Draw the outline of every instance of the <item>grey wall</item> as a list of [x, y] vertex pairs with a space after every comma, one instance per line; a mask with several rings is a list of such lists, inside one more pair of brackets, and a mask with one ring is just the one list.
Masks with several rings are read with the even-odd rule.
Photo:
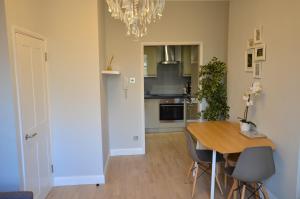
[[[108, 118], [108, 113], [107, 92], [107, 81], [106, 76], [100, 75], [100, 85], [101, 105], [101, 112], [102, 134], [102, 140], [103, 158], [104, 172], [106, 172], [107, 165], [109, 156], [109, 147], [110, 149], [109, 140]], [[106, 66], [106, 62], [105, 57], [106, 57], [105, 50], [105, 30], [104, 23], [105, 11], [104, 13], [105, 5], [105, 1], [101, 0], [98, 0], [98, 6], [99, 28], [99, 64], [100, 74], [102, 70], [104, 70]]]
[[[132, 136], [136, 135], [143, 137], [144, 133], [144, 129], [142, 124], [144, 103], [143, 98], [143, 72], [142, 47], [141, 42], [198, 42], [202, 41], [204, 45], [204, 63], [214, 56], [226, 61], [227, 53], [228, 2], [171, 2], [167, 1], [165, 10], [162, 19], [155, 24], [151, 24], [148, 28], [149, 32], [147, 36], [139, 41], [135, 41], [133, 37], [127, 37], [125, 25], [121, 22], [112, 18], [106, 10], [105, 22], [106, 40], [106, 56], [114, 55], [115, 59], [113, 64], [114, 68], [121, 71], [121, 77], [110, 77], [108, 80], [108, 90], [107, 92], [108, 98], [110, 144], [111, 149], [134, 149], [143, 147], [143, 140], [134, 141]], [[136, 77], [136, 84], [129, 85], [128, 92], [128, 97], [126, 100], [122, 86], [124, 76], [131, 77]]]
[[267, 187], [278, 199], [285, 198], [293, 199], [296, 198], [297, 182], [299, 143], [299, 120], [300, 108], [299, 104], [300, 98], [299, 87], [300, 83], [299, 50], [300, 42], [299, 38], [300, 32], [300, 15], [299, 11], [300, 5], [300, 1], [296, 0], [281, 1], [267, 0], [232, 0], [230, 4], [228, 63], [228, 100], [231, 107], [230, 114], [232, 120], [236, 120], [237, 117], [242, 115], [244, 108], [244, 104], [241, 96], [253, 80], [251, 73], [244, 72], [244, 53], [246, 49], [246, 41], [253, 36], [253, 31], [256, 26], [263, 25], [263, 39], [267, 47], [266, 51], [267, 61], [263, 63], [263, 77], [261, 80], [263, 87], [263, 95], [259, 97], [254, 106], [250, 112], [250, 119], [254, 121], [258, 126], [259, 131], [265, 133], [276, 145], [275, 157], [276, 167], [276, 173], [272, 178], [267, 181]]
[[144, 78], [144, 91], [145, 93], [156, 94], [181, 94], [183, 93], [183, 89], [185, 86], [186, 81], [191, 81], [191, 77], [183, 77], [182, 75], [181, 68], [182, 68], [181, 64], [171, 64], [167, 65], [163, 64], [158, 64], [157, 67], [157, 77], [153, 78], [154, 77], [148, 78]]
[[[6, 0], [6, 9], [8, 32], [11, 37], [11, 31], [13, 26], [24, 28], [40, 34], [46, 37], [47, 41], [48, 55], [48, 64], [47, 64], [49, 95], [50, 115], [50, 123], [52, 135], [52, 148], [55, 173], [54, 172], [55, 183], [62, 184], [70, 182], [75, 183], [85, 182], [94, 183], [101, 181], [103, 177], [102, 133], [101, 120], [100, 93], [99, 76], [99, 58], [98, 7], [97, 0], [78, 1], [66, 0], [47, 0], [43, 1], [37, 0]], [[10, 43], [11, 63], [13, 63], [12, 52], [12, 43]], [[12, 42], [12, 37], [8, 39]]]
[[18, 158], [16, 136], [15, 119], [14, 100], [13, 89], [12, 70], [9, 63], [8, 44], [6, 27], [5, 16], [4, 1], [0, 0], [0, 139], [0, 191], [14, 191], [19, 190], [20, 182], [18, 166]]
[[300, 199], [300, 144], [299, 142], [299, 146], [298, 159], [298, 172], [297, 187], [297, 199]]

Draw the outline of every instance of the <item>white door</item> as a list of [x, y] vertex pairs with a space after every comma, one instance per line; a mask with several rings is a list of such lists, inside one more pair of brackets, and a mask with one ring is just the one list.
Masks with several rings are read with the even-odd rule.
[[25, 190], [33, 191], [35, 199], [44, 199], [50, 190], [52, 185], [51, 161], [50, 154], [50, 136], [48, 115], [47, 89], [45, 55], [45, 41], [19, 33], [15, 33], [15, 45], [16, 73], [20, 119], [20, 127], [22, 134], [22, 142], [24, 162], [23, 163], [24, 182]]

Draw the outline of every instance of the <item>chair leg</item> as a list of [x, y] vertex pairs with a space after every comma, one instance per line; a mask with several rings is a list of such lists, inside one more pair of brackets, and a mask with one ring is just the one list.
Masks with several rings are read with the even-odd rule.
[[245, 199], [246, 185], [243, 185], [242, 192], [241, 199]]
[[220, 168], [219, 170], [220, 163], [218, 166], [217, 164], [216, 171], [216, 182], [221, 193], [223, 196], [223, 192], [219, 179], [219, 172]]
[[238, 184], [237, 180], [235, 178], [232, 186], [227, 197], [227, 199], [231, 199], [233, 195], [233, 191], [237, 188]]
[[[224, 173], [224, 185], [225, 191], [227, 189], [227, 185], [228, 177], [225, 171]], [[228, 166], [228, 162], [227, 158], [226, 158], [224, 167], [227, 168]]]
[[264, 195], [264, 199], [269, 199], [269, 196], [263, 184], [261, 188], [261, 189]]
[[225, 191], [227, 189], [227, 185], [228, 177], [225, 173], [224, 176], [224, 185]]
[[224, 193], [223, 192], [219, 178], [220, 164], [218, 164], [216, 171], [216, 182], [220, 191], [223, 196]]
[[189, 169], [186, 177], [186, 181], [188, 181], [189, 178], [191, 173], [192, 173], [192, 172], [195, 162], [193, 161]]
[[222, 195], [224, 194], [222, 188], [218, 177], [216, 175], [216, 182], [220, 191]]
[[197, 184], [198, 173], [199, 167], [198, 169], [198, 164], [196, 164], [195, 172], [193, 177], [194, 177], [193, 181], [192, 194], [192, 199], [193, 197], [195, 192], [196, 182]]
[[254, 193], [256, 194], [254, 195], [255, 197], [255, 199], [259, 199], [259, 190], [257, 190], [258, 186], [257, 187], [257, 183], [253, 183], [253, 185], [254, 191], [258, 191]]

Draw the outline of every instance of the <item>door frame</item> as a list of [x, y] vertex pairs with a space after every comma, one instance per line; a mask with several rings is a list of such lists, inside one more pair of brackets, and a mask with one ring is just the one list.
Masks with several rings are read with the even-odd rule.
[[143, 152], [146, 153], [145, 138], [146, 140], [145, 131], [145, 111], [144, 102], [145, 104], [144, 95], [144, 68], [143, 70], [144, 62], [144, 47], [147, 46], [154, 46], [173, 45], [192, 45], [199, 46], [198, 58], [199, 66], [203, 65], [203, 54], [204, 56], [203, 49], [204, 49], [203, 42], [201, 41], [192, 41], [188, 42], [141, 42], [141, 51], [140, 66], [142, 67], [140, 75], [141, 79], [141, 84], [142, 84], [140, 92], [141, 106], [142, 130], [141, 136]]
[[[16, 134], [17, 134], [16, 138], [18, 155], [20, 183], [20, 190], [25, 190], [26, 185], [25, 172], [24, 150], [23, 141], [24, 141], [23, 136], [21, 118], [21, 111], [19, 88], [18, 83], [17, 66], [16, 51], [16, 40], [15, 35], [17, 33], [37, 39], [42, 40], [45, 44], [45, 52], [47, 52], [47, 38], [38, 33], [36, 33], [27, 29], [16, 26], [13, 25], [11, 31], [11, 52], [12, 52], [11, 56], [12, 70], [14, 86], [14, 97], [16, 121]], [[47, 112], [49, 127], [49, 155], [50, 163], [53, 164], [52, 153], [52, 136], [50, 111], [49, 94], [48, 71], [48, 64], [46, 60], [45, 65], [46, 68], [45, 72], [46, 72], [45, 76], [46, 80], [45, 86], [47, 97], [46, 95], [48, 111]], [[53, 186], [53, 173], [51, 178], [51, 186]]]

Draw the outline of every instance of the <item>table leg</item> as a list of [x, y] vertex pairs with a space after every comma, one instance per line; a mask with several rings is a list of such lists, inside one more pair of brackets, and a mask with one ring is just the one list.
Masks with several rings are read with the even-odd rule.
[[210, 199], [214, 199], [215, 190], [215, 186], [216, 170], [216, 150], [213, 150], [212, 163], [211, 181], [211, 188], [210, 195]]

